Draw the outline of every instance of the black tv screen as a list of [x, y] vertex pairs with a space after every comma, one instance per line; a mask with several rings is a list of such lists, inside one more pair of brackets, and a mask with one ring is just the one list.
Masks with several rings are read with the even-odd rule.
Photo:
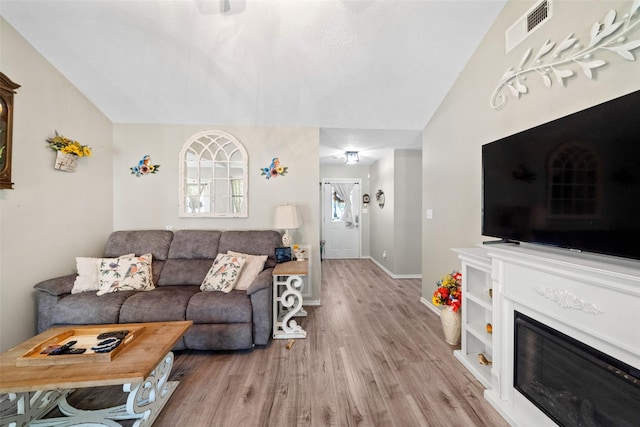
[[593, 107], [482, 146], [483, 199], [482, 224], [483, 235], [506, 240], [550, 245], [577, 250], [637, 259], [640, 259], [640, 90]]

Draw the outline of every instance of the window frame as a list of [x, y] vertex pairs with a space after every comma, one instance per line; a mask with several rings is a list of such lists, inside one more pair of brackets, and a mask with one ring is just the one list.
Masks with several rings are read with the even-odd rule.
[[[601, 196], [602, 174], [601, 167], [596, 154], [590, 148], [579, 143], [568, 143], [557, 148], [551, 155], [548, 162], [548, 187], [547, 208], [551, 219], [576, 219], [593, 220], [601, 217]], [[570, 180], [563, 179], [559, 181], [555, 179], [556, 174], [568, 173]], [[585, 206], [592, 204], [592, 208], [581, 208], [586, 211], [582, 214], [578, 206], [580, 202]], [[578, 173], [583, 173], [583, 180], [575, 179]], [[554, 204], [561, 204], [566, 205], [559, 209], [554, 208]], [[565, 167], [569, 159], [571, 162], [572, 168]], [[579, 168], [587, 162], [588, 168]], [[557, 162], [563, 162], [562, 167], [557, 166]], [[555, 195], [562, 192], [562, 196]], [[593, 188], [590, 192], [587, 187]]]
[[[242, 143], [235, 136], [220, 130], [206, 130], [191, 136], [182, 146], [179, 156], [179, 216], [195, 218], [248, 218], [248, 154]], [[207, 197], [203, 202], [208, 202], [209, 211], [199, 212], [190, 210], [190, 204], [187, 200], [189, 193], [187, 186], [208, 186]], [[195, 178], [188, 174], [187, 162], [194, 162], [186, 157], [189, 155], [195, 155], [197, 164]], [[211, 162], [211, 177], [202, 177], [202, 162]], [[242, 163], [241, 177], [231, 174], [231, 164]], [[227, 207], [224, 212], [218, 211], [216, 205], [218, 199], [226, 199]], [[242, 209], [235, 212], [233, 206], [238, 197], [243, 198]], [[232, 183], [242, 180], [241, 195], [234, 194], [234, 188], [238, 187]], [[227, 188], [227, 194], [216, 194], [216, 188], [221, 188], [220, 184]], [[216, 164], [221, 164], [224, 176], [220, 176], [216, 170]], [[201, 193], [197, 200], [201, 206], [204, 197]], [[234, 143], [235, 147], [231, 146], [229, 151], [229, 145]], [[240, 159], [234, 157], [239, 155]]]

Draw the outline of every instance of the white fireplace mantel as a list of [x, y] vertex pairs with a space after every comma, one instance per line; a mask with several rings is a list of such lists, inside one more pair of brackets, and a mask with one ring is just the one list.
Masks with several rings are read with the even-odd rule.
[[491, 278], [493, 285], [493, 320], [494, 324], [493, 347], [493, 363], [491, 371], [491, 387], [486, 390], [485, 397], [509, 423], [515, 426], [555, 426], [556, 424], [513, 388], [514, 340], [514, 311], [518, 311], [640, 370], [640, 275], [640, 261], [629, 260], [524, 244], [519, 245], [497, 244], [484, 246], [491, 261]]

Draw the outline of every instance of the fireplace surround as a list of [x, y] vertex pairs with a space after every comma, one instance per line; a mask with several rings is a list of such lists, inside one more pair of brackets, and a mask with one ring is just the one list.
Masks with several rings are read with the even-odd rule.
[[[499, 244], [486, 247], [491, 263], [491, 280], [493, 288], [493, 364], [491, 370], [491, 384], [484, 396], [512, 426], [540, 426], [573, 425], [577, 413], [584, 413], [583, 425], [640, 425], [637, 409], [617, 414], [616, 399], [623, 403], [631, 393], [634, 402], [638, 402], [640, 361], [640, 261], [582, 253], [524, 244], [519, 245]], [[596, 391], [587, 403], [581, 393], [585, 383], [604, 380], [593, 379], [594, 363], [611, 371], [610, 383], [621, 381], [608, 389], [613, 400], [612, 406]], [[516, 359], [518, 339], [530, 347], [528, 357]], [[541, 367], [532, 367], [539, 362], [547, 364], [546, 375], [539, 376]], [[569, 363], [561, 359], [569, 353], [578, 358]], [[563, 378], [564, 384], [549, 379], [552, 374]], [[535, 404], [529, 399], [533, 396], [542, 401]], [[615, 424], [606, 423], [612, 419], [616, 420]], [[552, 407], [541, 409], [545, 403]]]

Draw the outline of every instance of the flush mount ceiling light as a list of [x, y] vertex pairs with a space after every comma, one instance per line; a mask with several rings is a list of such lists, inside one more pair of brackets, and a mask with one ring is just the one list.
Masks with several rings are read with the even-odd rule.
[[345, 152], [345, 163], [348, 165], [353, 165], [358, 163], [359, 161], [359, 157], [358, 152], [354, 151], [349, 151]]

